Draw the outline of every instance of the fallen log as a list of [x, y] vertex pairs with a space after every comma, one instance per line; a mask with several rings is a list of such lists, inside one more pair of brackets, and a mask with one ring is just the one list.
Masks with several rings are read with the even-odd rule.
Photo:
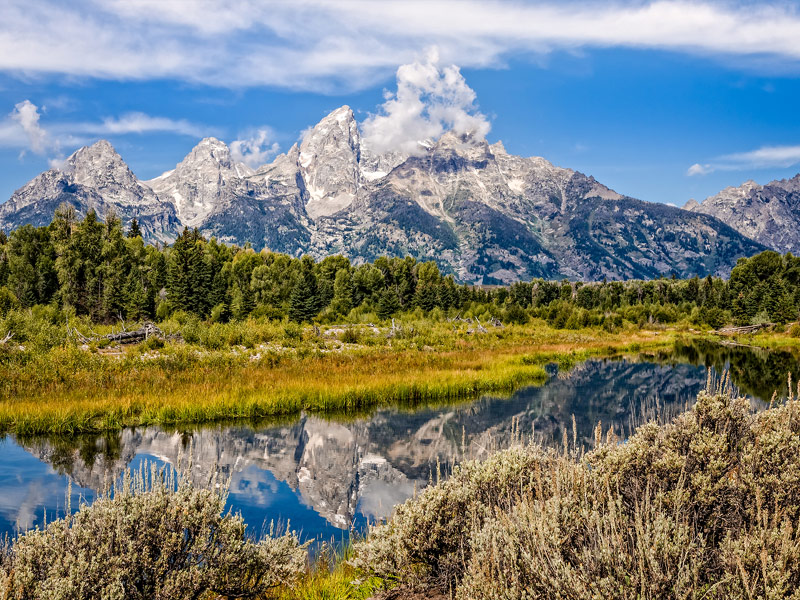
[[117, 342], [122, 344], [133, 343], [144, 341], [150, 337], [155, 336], [161, 338], [165, 337], [163, 333], [158, 327], [151, 323], [147, 323], [139, 329], [131, 331], [125, 331], [118, 333], [102, 336], [102, 338], [112, 342]]
[[762, 329], [774, 327], [775, 323], [763, 323], [761, 324], [723, 328], [712, 332], [719, 335], [737, 335], [754, 333]]
[[94, 342], [105, 341], [123, 344], [137, 343], [145, 341], [151, 337], [157, 337], [161, 339], [179, 339], [181, 336], [165, 336], [163, 332], [154, 324], [148, 322], [138, 329], [130, 331], [125, 331], [103, 335], [98, 335], [86, 336], [82, 334], [75, 328], [69, 329], [70, 333], [76, 337], [78, 341], [84, 344], [88, 344]]

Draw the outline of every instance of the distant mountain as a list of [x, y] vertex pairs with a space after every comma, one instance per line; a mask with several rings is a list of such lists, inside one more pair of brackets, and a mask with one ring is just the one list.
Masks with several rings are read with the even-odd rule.
[[150, 241], [169, 242], [174, 240], [181, 228], [174, 206], [161, 200], [152, 189], [138, 180], [109, 142], [102, 140], [90, 146], [82, 148], [70, 156], [60, 168], [53, 168], [43, 173], [15, 192], [8, 201], [0, 206], [0, 228], [8, 230], [30, 223], [38, 227], [49, 224], [57, 207], [62, 203], [67, 203], [75, 207], [79, 214], [84, 214], [91, 208], [103, 219], [111, 210], [125, 223], [136, 217], [144, 234]]
[[466, 282], [501, 283], [536, 277], [595, 280], [657, 277], [672, 274], [683, 276], [727, 273], [739, 257], [755, 254], [765, 248], [711, 216], [625, 197], [581, 173], [553, 165], [544, 159], [509, 155], [501, 144], [450, 132], [435, 140], [421, 140], [414, 155], [373, 152], [361, 136], [353, 112], [345, 105], [325, 117], [286, 153], [256, 170], [233, 160], [226, 144], [214, 138], [204, 138], [176, 168], [150, 181], [138, 181], [108, 142], [102, 141], [74, 153], [61, 169], [50, 169], [19, 190], [0, 209], [0, 228], [12, 229], [25, 223], [48, 224], [57, 205], [66, 200], [82, 214], [93, 207], [101, 217], [113, 209], [125, 222], [136, 216], [147, 239], [170, 242], [183, 226], [196, 227], [204, 234], [225, 241], [300, 255], [308, 252], [318, 258], [339, 252], [360, 263], [384, 255], [411, 255], [421, 260], [435, 260], [443, 270]]
[[723, 221], [744, 235], [782, 253], [790, 252], [797, 254], [800, 250], [800, 173], [791, 179], [777, 180], [762, 186], [751, 180], [738, 187], [729, 187], [699, 203], [692, 199], [683, 207], [687, 210], [711, 215]]

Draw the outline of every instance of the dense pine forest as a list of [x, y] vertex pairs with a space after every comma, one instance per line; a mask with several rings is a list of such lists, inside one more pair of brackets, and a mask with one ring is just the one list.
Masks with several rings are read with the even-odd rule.
[[768, 251], [739, 261], [728, 280], [712, 277], [683, 280], [665, 278], [649, 281], [559, 282], [539, 280], [492, 288], [457, 284], [452, 275], [443, 275], [434, 262], [420, 263], [413, 258], [381, 257], [372, 263], [356, 265], [343, 256], [330, 256], [316, 263], [311, 257], [294, 258], [284, 254], [238, 247], [203, 238], [197, 230], [185, 229], [172, 246], [160, 247], [144, 244], [135, 219], [126, 228], [113, 214], [102, 223], [92, 211], [80, 220], [71, 207], [61, 206], [48, 227], [24, 226], [7, 235], [0, 231], [0, 315], [15, 309], [49, 304], [64, 314], [85, 316], [100, 324], [122, 320], [165, 319], [180, 311], [214, 322], [259, 318], [328, 323], [372, 315], [383, 320], [401, 312], [436, 311], [453, 316], [461, 312], [488, 314], [509, 322], [524, 322], [535, 316], [560, 329], [599, 326], [612, 330], [627, 322], [668, 324], [687, 319], [694, 324], [718, 327], [727, 324], [785, 323], [797, 320], [800, 309], [800, 258]]

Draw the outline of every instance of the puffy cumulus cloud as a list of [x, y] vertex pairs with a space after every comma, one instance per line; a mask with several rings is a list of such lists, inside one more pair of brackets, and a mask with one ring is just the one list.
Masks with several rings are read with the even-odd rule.
[[709, 163], [692, 165], [686, 173], [690, 176], [705, 175], [717, 171], [733, 171], [766, 168], [785, 168], [800, 164], [800, 145], [784, 145], [780, 146], [765, 146], [751, 151], [731, 154], [721, 156]]
[[28, 148], [37, 154], [45, 154], [50, 148], [50, 137], [45, 129], [41, 126], [39, 108], [28, 99], [16, 104], [10, 115], [10, 119], [17, 124], [24, 134], [27, 140]]
[[419, 153], [421, 149], [419, 142], [439, 137], [445, 131], [452, 130], [458, 133], [471, 133], [478, 138], [484, 138], [491, 128], [488, 119], [476, 109], [476, 94], [467, 84], [458, 67], [454, 65], [440, 67], [438, 49], [431, 49], [423, 60], [400, 66], [396, 73], [397, 92], [387, 94], [386, 102], [380, 106], [380, 113], [367, 117], [362, 126], [364, 144], [374, 152], [398, 151], [409, 154]]
[[800, 10], [795, 1], [725, 2], [714, 0], [620, 0], [613, 2], [577, 2], [498, 0], [384, 0], [380, 2], [315, 0], [260, 2], [253, 0], [197, 0], [188, 11], [185, 0], [4, 0], [0, 9], [0, 70], [26, 74], [59, 74], [115, 79], [173, 78], [185, 81], [235, 87], [268, 85], [317, 90], [363, 88], [387, 76], [398, 64], [412, 60], [415, 51], [435, 43], [447, 61], [466, 67], [500, 66], [509, 57], [540, 55], [551, 51], [615, 47], [653, 49], [734, 58], [739, 66], [750, 56], [762, 68], [766, 62], [796, 71], [800, 62]]
[[246, 139], [238, 139], [230, 143], [231, 156], [234, 161], [244, 163], [252, 168], [256, 168], [269, 162], [269, 160], [277, 154], [280, 148], [278, 142], [271, 142], [272, 132], [269, 128], [260, 128], [253, 132]]

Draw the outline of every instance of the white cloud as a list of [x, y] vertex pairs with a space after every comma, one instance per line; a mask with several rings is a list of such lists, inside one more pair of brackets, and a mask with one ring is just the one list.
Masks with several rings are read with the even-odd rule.
[[39, 122], [40, 118], [38, 107], [27, 99], [16, 104], [14, 109], [10, 115], [11, 120], [17, 123], [26, 135], [29, 147], [34, 152], [38, 154], [44, 154], [48, 149], [49, 142], [47, 133], [41, 126]]
[[749, 152], [739, 153], [723, 156], [722, 160], [734, 164], [759, 167], [788, 167], [800, 162], [800, 145], [793, 146], [765, 146]]
[[418, 142], [439, 137], [444, 131], [453, 130], [458, 133], [472, 133], [478, 138], [484, 138], [490, 128], [489, 120], [475, 108], [476, 94], [467, 84], [458, 67], [454, 65], [440, 67], [438, 49], [431, 49], [423, 60], [400, 66], [397, 71], [397, 91], [387, 96], [380, 113], [367, 118], [362, 125], [364, 143], [375, 152], [397, 151], [413, 154], [421, 150]]
[[261, 128], [251, 133], [249, 137], [233, 141], [230, 145], [231, 156], [235, 162], [242, 162], [253, 168], [256, 168], [267, 163], [273, 157], [278, 153], [280, 148], [277, 142], [269, 143], [273, 132], [268, 128]]
[[400, 63], [411, 62], [419, 48], [437, 45], [445, 62], [468, 67], [501, 65], [508, 57], [587, 48], [627, 47], [733, 57], [739, 65], [744, 58], [800, 67], [800, 8], [794, 3], [775, 0], [769, 3], [668, 0], [619, 0], [613, 3], [500, 0], [384, 0], [376, 3], [357, 0], [281, 0], [267, 3], [254, 0], [197, 0], [188, 10], [185, 0], [4, 0], [0, 9], [0, 70], [26, 74], [60, 74], [116, 79], [167, 78], [229, 86], [272, 85], [316, 90], [364, 87], [386, 76]]
[[84, 133], [103, 135], [111, 135], [138, 134], [156, 132], [169, 132], [194, 137], [203, 137], [210, 134], [208, 129], [190, 122], [184, 119], [176, 120], [163, 117], [155, 117], [139, 112], [131, 112], [116, 118], [110, 117], [106, 118], [100, 123], [84, 123], [67, 126], [71, 129]]
[[720, 156], [711, 163], [692, 165], [687, 172], [688, 176], [705, 175], [717, 171], [734, 171], [767, 168], [785, 168], [800, 164], [800, 145], [791, 146], [786, 145], [782, 146], [765, 146], [751, 151]]
[[39, 108], [27, 99], [16, 104], [13, 110], [6, 119], [0, 121], [0, 147], [20, 149], [23, 155], [28, 151], [48, 157], [52, 165], [62, 161], [61, 148], [72, 148], [95, 141], [100, 137], [159, 132], [165, 132], [200, 138], [215, 132], [208, 128], [182, 119], [178, 120], [152, 116], [142, 113], [128, 113], [118, 117], [108, 117], [98, 122], [53, 122], [43, 126]]
[[687, 169], [687, 176], [706, 175], [714, 170], [711, 165], [707, 164], [703, 164], [695, 163]]

